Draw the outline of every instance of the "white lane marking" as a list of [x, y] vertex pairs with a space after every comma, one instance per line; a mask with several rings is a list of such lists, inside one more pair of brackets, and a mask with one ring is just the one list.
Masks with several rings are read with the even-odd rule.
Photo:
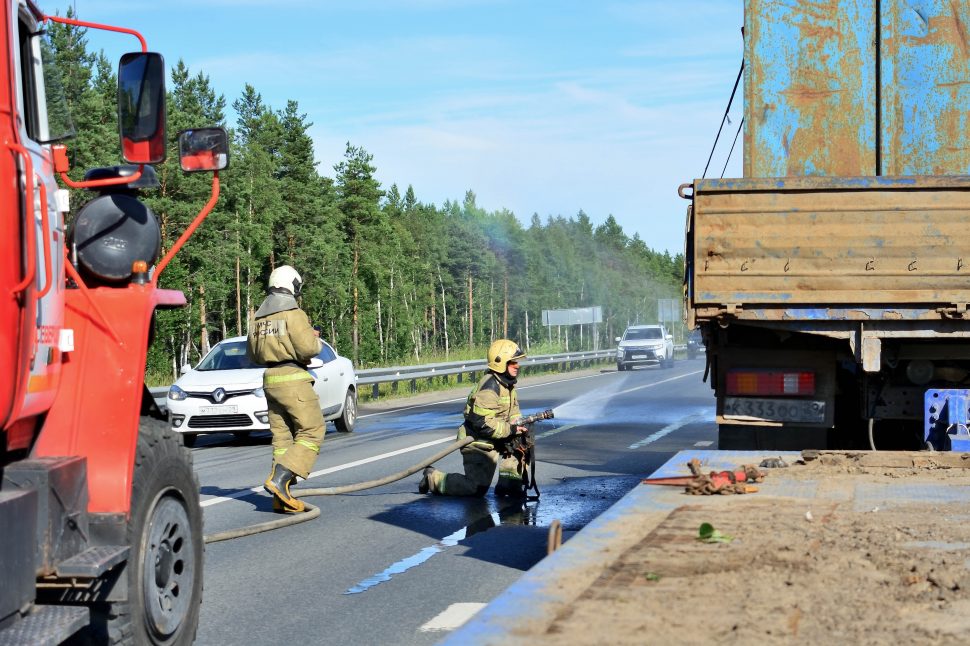
[[[310, 473], [308, 479], [327, 474], [333, 473], [407, 453], [454, 440], [451, 436], [444, 438], [427, 442], [410, 447], [331, 467]], [[237, 491], [227, 495], [207, 499], [200, 504], [201, 507], [206, 507], [236, 499], [246, 496], [253, 492], [263, 492], [263, 486], [257, 486], [251, 488]]]
[[434, 632], [451, 631], [461, 626], [477, 613], [482, 608], [487, 604], [482, 603], [454, 603], [442, 612], [419, 628], [420, 632]]
[[[344, 592], [345, 595], [363, 593], [377, 585], [391, 580], [394, 576], [405, 572], [426, 562], [436, 554], [443, 552], [446, 548], [453, 547], [457, 545], [466, 538], [468, 526], [465, 526], [445, 537], [433, 545], [422, 549], [411, 556], [394, 563], [383, 571], [358, 583]], [[501, 526], [501, 520], [497, 511], [491, 514], [493, 526]]]
[[707, 447], [712, 445], [714, 441], [699, 441], [694, 444], [695, 447]]
[[673, 423], [637, 442], [629, 446], [628, 449], [636, 449], [653, 442], [702, 417], [703, 413], [699, 413], [683, 418]]
[[545, 438], [575, 427], [580, 424], [567, 424], [567, 425], [547, 431], [541, 434], [536, 435], [536, 439]]
[[[442, 404], [461, 402], [467, 401], [467, 395], [460, 398], [439, 401], [399, 408], [395, 408], [373, 413], [358, 416], [358, 419], [394, 413]], [[614, 373], [602, 373], [598, 374], [590, 375], [559, 380], [524, 386], [517, 386], [517, 390], [521, 390], [566, 382], [599, 377]]]

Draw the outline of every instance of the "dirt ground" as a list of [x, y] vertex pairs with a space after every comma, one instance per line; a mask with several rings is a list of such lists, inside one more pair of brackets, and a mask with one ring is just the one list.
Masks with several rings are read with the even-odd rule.
[[[767, 497], [756, 494], [700, 500], [691, 496], [643, 538], [622, 553], [554, 619], [534, 642], [574, 644], [822, 644], [970, 644], [970, 473], [970, 457], [878, 459], [878, 454], [835, 454], [784, 469], [784, 478], [799, 486], [799, 481], [820, 483], [816, 499]], [[915, 503], [913, 495], [903, 496], [907, 503], [865, 507], [865, 501], [851, 494], [860, 484], [911, 489], [917, 499], [924, 485], [943, 483], [953, 496], [926, 495], [926, 502]], [[728, 538], [723, 542], [698, 541], [700, 524], [709, 523]]]

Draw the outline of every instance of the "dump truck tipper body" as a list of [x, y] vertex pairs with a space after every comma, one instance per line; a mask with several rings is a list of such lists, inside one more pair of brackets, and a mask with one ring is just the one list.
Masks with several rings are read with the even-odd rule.
[[716, 399], [721, 448], [837, 448], [867, 442], [902, 448], [963, 446], [967, 416], [964, 390], [970, 383], [970, 266], [970, 47], [970, 2], [892, 2], [868, 0], [821, 4], [807, 1], [746, 0], [744, 36], [744, 179], [696, 179], [688, 217], [685, 284], [687, 322], [703, 329]]

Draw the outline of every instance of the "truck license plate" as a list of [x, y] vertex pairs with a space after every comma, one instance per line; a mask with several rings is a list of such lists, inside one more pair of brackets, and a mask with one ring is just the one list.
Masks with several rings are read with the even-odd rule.
[[771, 399], [726, 397], [724, 401], [723, 416], [728, 417], [751, 418], [759, 420], [790, 422], [823, 423], [825, 418], [825, 401], [783, 399]]
[[225, 406], [206, 406], [200, 407], [200, 413], [208, 415], [217, 415], [234, 414], [238, 412], [238, 406], [232, 405]]

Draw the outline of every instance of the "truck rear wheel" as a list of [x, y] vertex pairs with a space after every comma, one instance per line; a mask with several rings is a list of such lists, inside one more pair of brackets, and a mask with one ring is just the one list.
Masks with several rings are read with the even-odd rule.
[[202, 595], [203, 560], [203, 530], [199, 496], [199, 484], [192, 467], [191, 457], [165, 421], [143, 418], [138, 440], [132, 486], [131, 512], [127, 528], [127, 536], [131, 549], [126, 569], [129, 600], [110, 604], [105, 613], [101, 643], [124, 643], [172, 646], [193, 643], [197, 631]]

